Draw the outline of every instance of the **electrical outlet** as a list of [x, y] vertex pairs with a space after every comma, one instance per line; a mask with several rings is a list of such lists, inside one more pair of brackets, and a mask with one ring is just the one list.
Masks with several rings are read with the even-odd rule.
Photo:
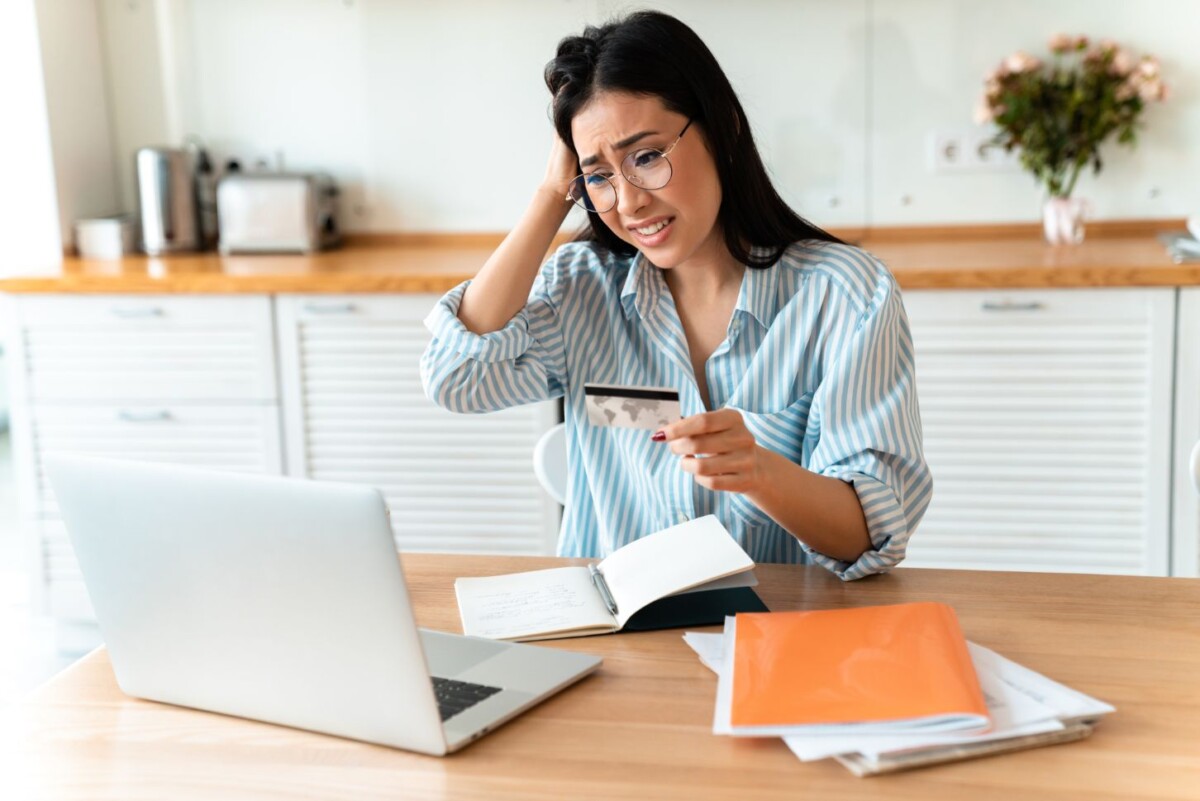
[[961, 170], [966, 157], [963, 152], [964, 146], [963, 136], [956, 132], [932, 131], [929, 135], [929, 164], [930, 170], [937, 173], [954, 172]]
[[982, 171], [1017, 172], [1021, 169], [1017, 151], [1006, 151], [1002, 146], [993, 144], [994, 132], [986, 129], [978, 132], [971, 138], [972, 156], [975, 166]]
[[1020, 169], [1016, 152], [1008, 153], [1003, 148], [990, 143], [995, 133], [990, 129], [980, 128], [953, 130], [932, 130], [928, 136], [928, 165], [931, 172], [945, 174], [1016, 171]]
[[236, 161], [243, 172], [277, 172], [282, 171], [286, 168], [283, 149], [269, 149], [252, 146], [214, 148], [212, 153], [216, 158], [214, 164], [222, 173], [231, 160]]

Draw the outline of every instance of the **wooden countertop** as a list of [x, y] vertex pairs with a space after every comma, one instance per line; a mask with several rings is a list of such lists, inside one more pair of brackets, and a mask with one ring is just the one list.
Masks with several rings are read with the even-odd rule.
[[[418, 799], [460, 798], [522, 801], [570, 799], [779, 799], [916, 799], [1145, 801], [1195, 799], [1200, 785], [1200, 630], [1196, 625], [1200, 585], [1193, 579], [912, 569], [845, 583], [820, 568], [760, 564], [758, 591], [772, 610], [839, 608], [934, 600], [952, 605], [968, 638], [1117, 708], [1085, 741], [861, 780], [830, 760], [802, 764], [778, 738], [750, 739], [714, 736], [711, 732], [716, 678], [684, 643], [679, 629], [542, 642], [540, 646], [599, 654], [605, 661], [598, 672], [451, 757], [442, 759], [131, 698], [119, 692], [106, 651], [98, 650], [35, 692], [28, 700], [0, 713], [0, 798], [126, 798]], [[551, 558], [404, 554], [404, 566], [418, 624], [439, 630], [461, 631], [453, 591], [454, 577], [544, 568], [567, 563]]]
[[[19, 293], [441, 293], [476, 274], [502, 236], [495, 234], [400, 235], [360, 236], [341, 249], [309, 255], [239, 255], [223, 257], [214, 253], [184, 254], [165, 257], [133, 256], [112, 262], [66, 257], [61, 276], [17, 277], [0, 280], [0, 292]], [[1200, 284], [1200, 263], [1175, 265], [1155, 237], [1157, 231], [1183, 231], [1182, 220], [1095, 223], [1081, 246], [1046, 246], [1034, 225], [964, 226], [881, 229], [836, 232], [883, 259], [905, 289], [1174, 286]]]

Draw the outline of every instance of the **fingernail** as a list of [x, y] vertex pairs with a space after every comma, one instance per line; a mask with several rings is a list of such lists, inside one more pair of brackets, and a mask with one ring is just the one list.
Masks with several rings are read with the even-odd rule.
[[651, 437], [652, 441], [658, 442], [662, 442], [666, 439], [666, 435], [663, 430], [659, 430], [654, 433]]

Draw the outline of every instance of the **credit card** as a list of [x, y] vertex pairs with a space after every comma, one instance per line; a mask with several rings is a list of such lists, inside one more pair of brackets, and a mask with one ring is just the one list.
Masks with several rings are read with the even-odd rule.
[[586, 383], [584, 387], [586, 408], [589, 421], [594, 425], [656, 430], [680, 419], [680, 403], [678, 390], [668, 388]]

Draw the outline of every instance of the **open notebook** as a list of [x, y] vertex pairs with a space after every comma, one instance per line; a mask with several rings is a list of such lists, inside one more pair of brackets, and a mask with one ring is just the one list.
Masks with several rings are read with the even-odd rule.
[[754, 586], [753, 562], [716, 518], [710, 515], [642, 537], [622, 547], [595, 565], [557, 568], [497, 576], [456, 579], [455, 588], [465, 634], [499, 640], [524, 641], [609, 633], [621, 630], [635, 614], [655, 601], [681, 593]]

